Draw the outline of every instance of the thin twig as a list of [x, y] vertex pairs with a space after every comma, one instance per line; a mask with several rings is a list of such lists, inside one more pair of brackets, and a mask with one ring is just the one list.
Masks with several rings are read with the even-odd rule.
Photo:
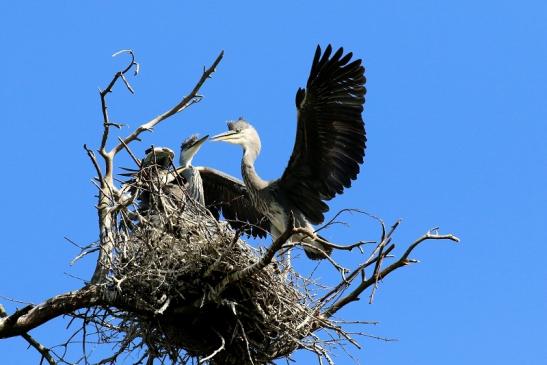
[[137, 158], [136, 157], [121, 137], [117, 137], [119, 141], [126, 150], [134, 162], [137, 166], [139, 169], [141, 166], [141, 161]]
[[101, 169], [99, 166], [98, 162], [94, 153], [91, 149], [90, 150], [86, 144], [84, 144], [83, 147], [91, 160], [94, 167], [98, 176], [98, 180], [102, 182], [103, 181], [103, 177]]
[[294, 233], [294, 224], [295, 226], [294, 216], [291, 212], [288, 222], [288, 226], [284, 233], [275, 240], [258, 262], [239, 271], [234, 272], [228, 275], [214, 288], [210, 292], [210, 297], [216, 297], [229, 285], [244, 278], [249, 276], [270, 264], [275, 254], [281, 249], [283, 245]]
[[225, 349], [225, 340], [223, 336], [219, 333], [216, 331], [215, 331], [221, 340], [221, 344], [219, 348], [218, 348], [212, 353], [206, 357], [199, 360], [199, 364], [201, 364], [211, 359], [215, 356], [220, 352]]

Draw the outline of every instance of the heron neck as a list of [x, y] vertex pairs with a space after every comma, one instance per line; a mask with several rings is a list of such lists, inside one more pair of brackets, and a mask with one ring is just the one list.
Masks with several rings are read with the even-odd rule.
[[187, 168], [191, 166], [192, 165], [192, 161], [194, 156], [188, 156], [183, 152], [181, 150], [181, 156], [179, 162], [180, 166], [182, 166], [185, 168]]
[[256, 172], [254, 165], [254, 163], [259, 153], [250, 149], [245, 149], [244, 152], [242, 162], [242, 174], [245, 184], [249, 189], [253, 191], [257, 191], [267, 186], [267, 182], [262, 179]]

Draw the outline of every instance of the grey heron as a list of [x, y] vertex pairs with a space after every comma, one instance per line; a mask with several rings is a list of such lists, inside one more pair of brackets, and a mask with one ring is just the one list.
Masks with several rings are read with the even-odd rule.
[[151, 166], [156, 165], [163, 170], [167, 170], [171, 165], [174, 157], [174, 153], [171, 149], [164, 147], [149, 147], [145, 152], [145, 157], [141, 163], [141, 168], [146, 168]]
[[[149, 148], [141, 163], [140, 171], [124, 169], [129, 172], [120, 175], [134, 177], [129, 183], [136, 187], [141, 184], [139, 180], [151, 181], [153, 183], [159, 181], [163, 192], [173, 199], [183, 201], [186, 194], [199, 203], [205, 206], [218, 221], [222, 215], [232, 228], [254, 237], [266, 237], [269, 227], [269, 223], [265, 217], [257, 211], [249, 199], [249, 195], [246, 187], [243, 182], [234, 177], [212, 168], [192, 165], [193, 159], [208, 136], [199, 139], [194, 135], [182, 141], [179, 159], [180, 165], [174, 172], [171, 168], [174, 154], [171, 149], [163, 147]], [[149, 210], [151, 203], [156, 207], [158, 200], [154, 197], [159, 194], [148, 191], [150, 186], [145, 185], [145, 189], [139, 193], [139, 211], [142, 215]]]
[[182, 142], [179, 160], [180, 164], [173, 175], [172, 184], [180, 185], [179, 176], [183, 178], [183, 183], [187, 192], [193, 199], [206, 207], [217, 220], [221, 215], [226, 219], [232, 228], [240, 230], [249, 235], [256, 237], [265, 237], [269, 229], [268, 223], [264, 216], [257, 211], [249, 199], [249, 195], [246, 187], [243, 182], [234, 177], [213, 168], [201, 166], [193, 166], [192, 161], [201, 146], [208, 136], [199, 139], [194, 134]]
[[203, 186], [201, 175], [198, 169], [191, 165], [193, 158], [200, 148], [203, 143], [209, 138], [208, 134], [200, 139], [195, 135], [192, 135], [183, 141], [180, 148], [180, 153], [179, 160], [180, 166], [177, 170], [184, 179], [187, 192], [194, 200], [202, 205], [205, 205]]
[[[170, 180], [169, 170], [172, 165], [175, 154], [172, 150], [166, 147], [150, 147], [145, 151], [146, 155], [142, 160], [140, 164], [140, 171], [125, 169], [128, 173], [120, 174], [124, 176], [132, 176], [133, 178], [128, 182], [131, 187], [130, 191], [137, 189], [141, 190], [138, 196], [140, 214], [148, 214], [151, 207], [158, 207], [158, 203], [160, 203], [158, 191]], [[170, 187], [168, 193], [174, 195], [180, 196], [181, 193]]]
[[[344, 188], [349, 188], [359, 172], [364, 157], [366, 137], [362, 114], [366, 91], [364, 69], [359, 59], [350, 62], [353, 53], [344, 54], [342, 47], [333, 54], [330, 44], [322, 55], [319, 45], [316, 50], [306, 88], [298, 90], [296, 94], [297, 120], [297, 132], [292, 154], [284, 172], [279, 179], [272, 181], [264, 181], [256, 172], [254, 164], [261, 150], [261, 141], [256, 129], [243, 119], [228, 123], [228, 131], [212, 137], [213, 141], [223, 141], [241, 146], [243, 150], [241, 165], [242, 176], [251, 201], [257, 211], [263, 214], [269, 221], [271, 235], [274, 240], [286, 230], [289, 213], [293, 213], [297, 227], [303, 227], [313, 231], [313, 226], [324, 222], [324, 214], [329, 208], [325, 202], [342, 193]], [[324, 244], [325, 239], [313, 240], [306, 236], [291, 237], [292, 241], [308, 243], [304, 247], [307, 256], [312, 259], [323, 259], [332, 252], [332, 246]]]

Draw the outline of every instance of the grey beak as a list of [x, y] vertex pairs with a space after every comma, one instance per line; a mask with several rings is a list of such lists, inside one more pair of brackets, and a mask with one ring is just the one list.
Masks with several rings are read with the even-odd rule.
[[205, 135], [205, 136], [196, 141], [192, 147], [198, 147], [202, 145], [209, 137], [209, 135]]
[[212, 137], [211, 138], [212, 141], [221, 141], [225, 140], [234, 135], [238, 133], [234, 131], [226, 131], [228, 132], [221, 133], [216, 135]]

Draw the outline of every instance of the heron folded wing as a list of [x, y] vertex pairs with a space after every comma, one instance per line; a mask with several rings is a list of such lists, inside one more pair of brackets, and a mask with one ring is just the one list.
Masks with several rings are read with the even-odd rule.
[[321, 56], [321, 48], [317, 47], [307, 84], [306, 89], [299, 89], [296, 94], [296, 103], [298, 114], [296, 139], [288, 165], [281, 178], [277, 182], [291, 200], [304, 214], [312, 224], [320, 224], [324, 219], [323, 213], [329, 209], [323, 201], [331, 199], [337, 194], [342, 193], [344, 188], [348, 188], [359, 172], [359, 165], [363, 162], [366, 137], [362, 113], [366, 90], [364, 86], [365, 82], [364, 69], [360, 59], [351, 62], [352, 52], [345, 55], [342, 47], [331, 56], [333, 48], [329, 45]]
[[232, 228], [237, 229], [242, 229], [245, 233], [254, 237], [266, 237], [269, 230], [270, 222], [265, 216], [256, 210], [249, 197], [248, 191], [243, 182], [234, 177], [212, 168], [206, 167], [195, 167], [199, 170], [202, 179], [206, 206], [218, 220], [221, 212]]

